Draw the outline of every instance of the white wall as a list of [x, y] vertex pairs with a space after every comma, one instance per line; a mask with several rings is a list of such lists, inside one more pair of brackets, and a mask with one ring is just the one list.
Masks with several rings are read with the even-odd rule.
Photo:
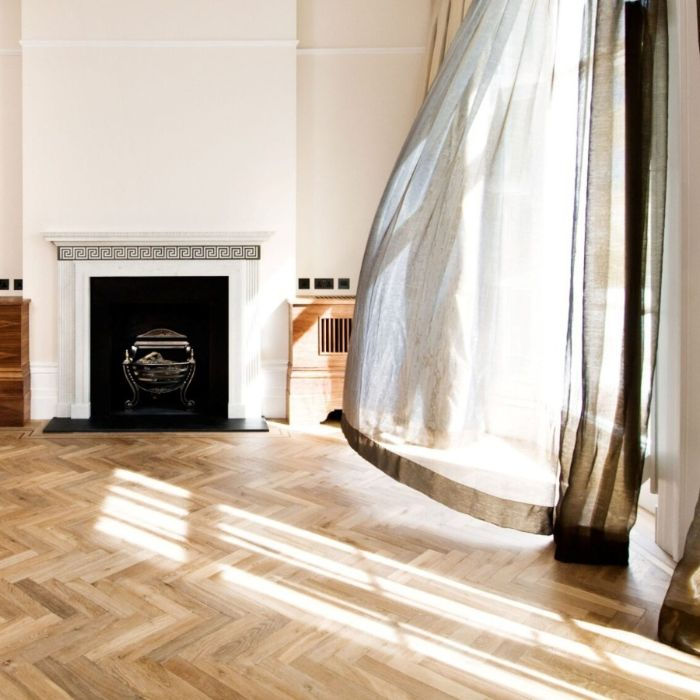
[[380, 198], [396, 158], [420, 105], [425, 63], [424, 47], [427, 40], [430, 0], [299, 0], [299, 73], [297, 277], [327, 277], [349, 277], [354, 294], [368, 233]]
[[[23, 50], [23, 265], [25, 295], [32, 298], [31, 355], [36, 394], [34, 418], [50, 417], [57, 351], [56, 250], [43, 239], [46, 232], [65, 230], [179, 231], [274, 230], [275, 237], [264, 246], [262, 279], [263, 357], [267, 415], [283, 416], [288, 338], [286, 300], [296, 292], [296, 276], [351, 277], [354, 292], [367, 234], [384, 185], [420, 104], [430, 0], [202, 0], [195, 4], [188, 0], [23, 0], [21, 17]], [[12, 132], [8, 158], [16, 172], [20, 163], [19, 133]], [[14, 42], [19, 34], [19, 0], [0, 0], [11, 11]], [[3, 229], [0, 253], [19, 248]]]
[[160, 0], [121, 2], [23, 0], [24, 179], [24, 264], [25, 294], [32, 298], [31, 355], [33, 367], [43, 368], [56, 362], [56, 251], [43, 237], [47, 231], [232, 231], [263, 230], [276, 232], [272, 240], [263, 246], [262, 313], [264, 325], [263, 361], [279, 362], [287, 357], [286, 299], [294, 292], [296, 197], [296, 3], [292, 0], [257, 0], [197, 3]]
[[296, 2], [288, 0], [186, 0], [49, 0], [23, 0], [23, 19], [27, 38], [53, 41], [59, 38], [97, 40], [219, 40], [241, 39], [256, 40], [266, 39], [285, 40], [295, 37]]
[[0, 291], [0, 295], [12, 294], [13, 280], [22, 277], [22, 212], [21, 93], [22, 63], [19, 44], [21, 29], [20, 0], [0, 0], [0, 279], [8, 279], [10, 283], [10, 292]]
[[671, 43], [669, 199], [665, 254], [657, 383], [656, 416], [658, 436], [655, 459], [658, 471], [659, 506], [657, 522], [657, 537], [659, 544], [677, 559], [681, 555], [700, 489], [700, 336], [700, 236], [700, 200], [698, 196], [700, 177], [700, 139], [697, 125], [700, 121], [700, 61], [694, 0], [669, 0], [670, 39]]

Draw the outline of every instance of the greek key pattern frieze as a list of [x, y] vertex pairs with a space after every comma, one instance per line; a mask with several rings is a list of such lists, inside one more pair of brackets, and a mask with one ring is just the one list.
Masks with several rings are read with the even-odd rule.
[[122, 261], [143, 260], [150, 261], [189, 260], [193, 261], [204, 260], [260, 260], [260, 245], [220, 245], [210, 244], [208, 245], [117, 245], [111, 246], [93, 245], [82, 245], [58, 246], [58, 259], [62, 261]]

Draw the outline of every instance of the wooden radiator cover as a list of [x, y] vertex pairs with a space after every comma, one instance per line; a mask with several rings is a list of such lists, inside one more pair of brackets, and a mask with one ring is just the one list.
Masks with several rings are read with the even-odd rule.
[[331, 411], [342, 408], [344, 376], [355, 302], [354, 297], [302, 297], [290, 302], [290, 352], [287, 382], [287, 414], [290, 425], [323, 422]]
[[22, 426], [30, 420], [30, 380], [29, 357], [29, 301], [16, 297], [0, 298], [0, 426]]

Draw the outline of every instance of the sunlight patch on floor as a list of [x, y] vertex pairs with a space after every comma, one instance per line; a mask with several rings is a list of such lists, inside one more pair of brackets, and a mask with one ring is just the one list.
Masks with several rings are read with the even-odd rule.
[[190, 497], [190, 492], [157, 479], [125, 469], [116, 469], [113, 474], [117, 482], [108, 487], [109, 494], [104, 499], [101, 510], [102, 515], [95, 524], [95, 530], [138, 548], [177, 562], [186, 562], [189, 558], [185, 545], [188, 541], [189, 525], [186, 519], [190, 511], [185, 507]]
[[124, 469], [115, 469], [113, 473], [115, 477], [121, 481], [129, 482], [140, 485], [152, 490], [158, 491], [165, 494], [181, 498], [188, 499], [191, 497], [191, 493], [187, 490], [158, 479], [155, 479], [133, 471]]
[[[557, 662], [578, 664], [583, 674], [596, 674], [598, 689], [618, 677], [666, 693], [700, 698], [698, 681], [654, 664], [654, 656], [687, 664], [688, 669], [700, 669], [700, 662], [636, 634], [581, 620], [490, 590], [465, 583], [322, 534], [223, 503], [212, 504], [211, 510], [199, 512], [196, 521], [188, 522], [190, 491], [160, 480], [120, 468], [114, 472], [116, 483], [110, 484], [94, 529], [123, 543], [183, 563], [191, 559], [191, 528], [210, 540], [220, 556], [195, 574], [203, 580], [214, 576], [235, 587], [230, 594], [246, 593], [262, 606], [288, 608], [305, 614], [304, 623], [314, 624], [357, 643], [359, 637], [401, 649], [447, 665], [477, 679], [511, 691], [535, 697], [605, 698], [589, 687], [582, 687], [556, 670]], [[530, 667], [524, 657], [521, 663], [498, 656], [457, 638], [462, 636], [471, 640], [490, 639], [497, 645], [519, 644], [523, 658], [531, 649], [551, 658], [552, 670]], [[443, 636], [414, 623], [422, 619], [435, 625], [452, 625], [456, 634]], [[282, 577], [252, 573], [249, 569], [262, 565], [267, 573], [272, 561], [284, 566]], [[643, 663], [618, 653], [619, 648], [642, 651], [651, 658]], [[620, 602], [610, 600], [609, 607], [614, 610]]]
[[173, 505], [166, 501], [139, 493], [131, 489], [124, 488], [117, 485], [109, 486], [109, 491], [114, 494], [128, 498], [160, 511], [168, 513], [181, 518], [185, 517], [190, 513], [187, 509]]
[[[566, 697], [601, 698], [605, 696], [578, 687], [542, 673], [498, 658], [492, 655], [455, 643], [406, 624], [394, 622], [379, 622], [366, 615], [348, 610], [282, 584], [226, 566], [222, 570], [223, 579], [258, 595], [263, 595], [322, 620], [335, 623], [386, 642], [393, 643], [493, 684], [535, 697], [549, 698]], [[567, 690], [566, 694], [557, 693], [556, 690]]]
[[120, 520], [107, 517], [100, 517], [95, 525], [95, 529], [118, 540], [131, 544], [140, 549], [148, 550], [154, 554], [163, 556], [171, 560], [185, 563], [188, 559], [187, 554], [184, 548], [162, 537], [146, 532], [143, 528], [130, 525]]
[[[231, 506], [222, 504], [217, 507], [221, 512], [252, 523], [320, 545], [349, 554], [356, 555], [363, 561], [380, 565], [409, 574], [468, 595], [475, 595], [501, 605], [506, 605], [528, 613], [533, 613], [559, 622], [563, 618], [558, 614], [526, 603], [510, 599], [500, 595], [453, 580], [430, 571], [383, 556], [325, 536]], [[223, 529], [229, 526], [219, 525]]]

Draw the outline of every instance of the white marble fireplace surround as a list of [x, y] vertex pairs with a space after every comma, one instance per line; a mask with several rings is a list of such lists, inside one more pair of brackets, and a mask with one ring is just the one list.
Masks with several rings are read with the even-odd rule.
[[58, 399], [56, 416], [82, 419], [91, 417], [90, 396], [90, 281], [91, 277], [226, 276], [229, 281], [229, 418], [253, 418], [261, 416], [260, 347], [261, 330], [257, 310], [261, 245], [273, 235], [269, 232], [181, 233], [173, 232], [109, 232], [46, 233], [44, 237], [58, 248]]

